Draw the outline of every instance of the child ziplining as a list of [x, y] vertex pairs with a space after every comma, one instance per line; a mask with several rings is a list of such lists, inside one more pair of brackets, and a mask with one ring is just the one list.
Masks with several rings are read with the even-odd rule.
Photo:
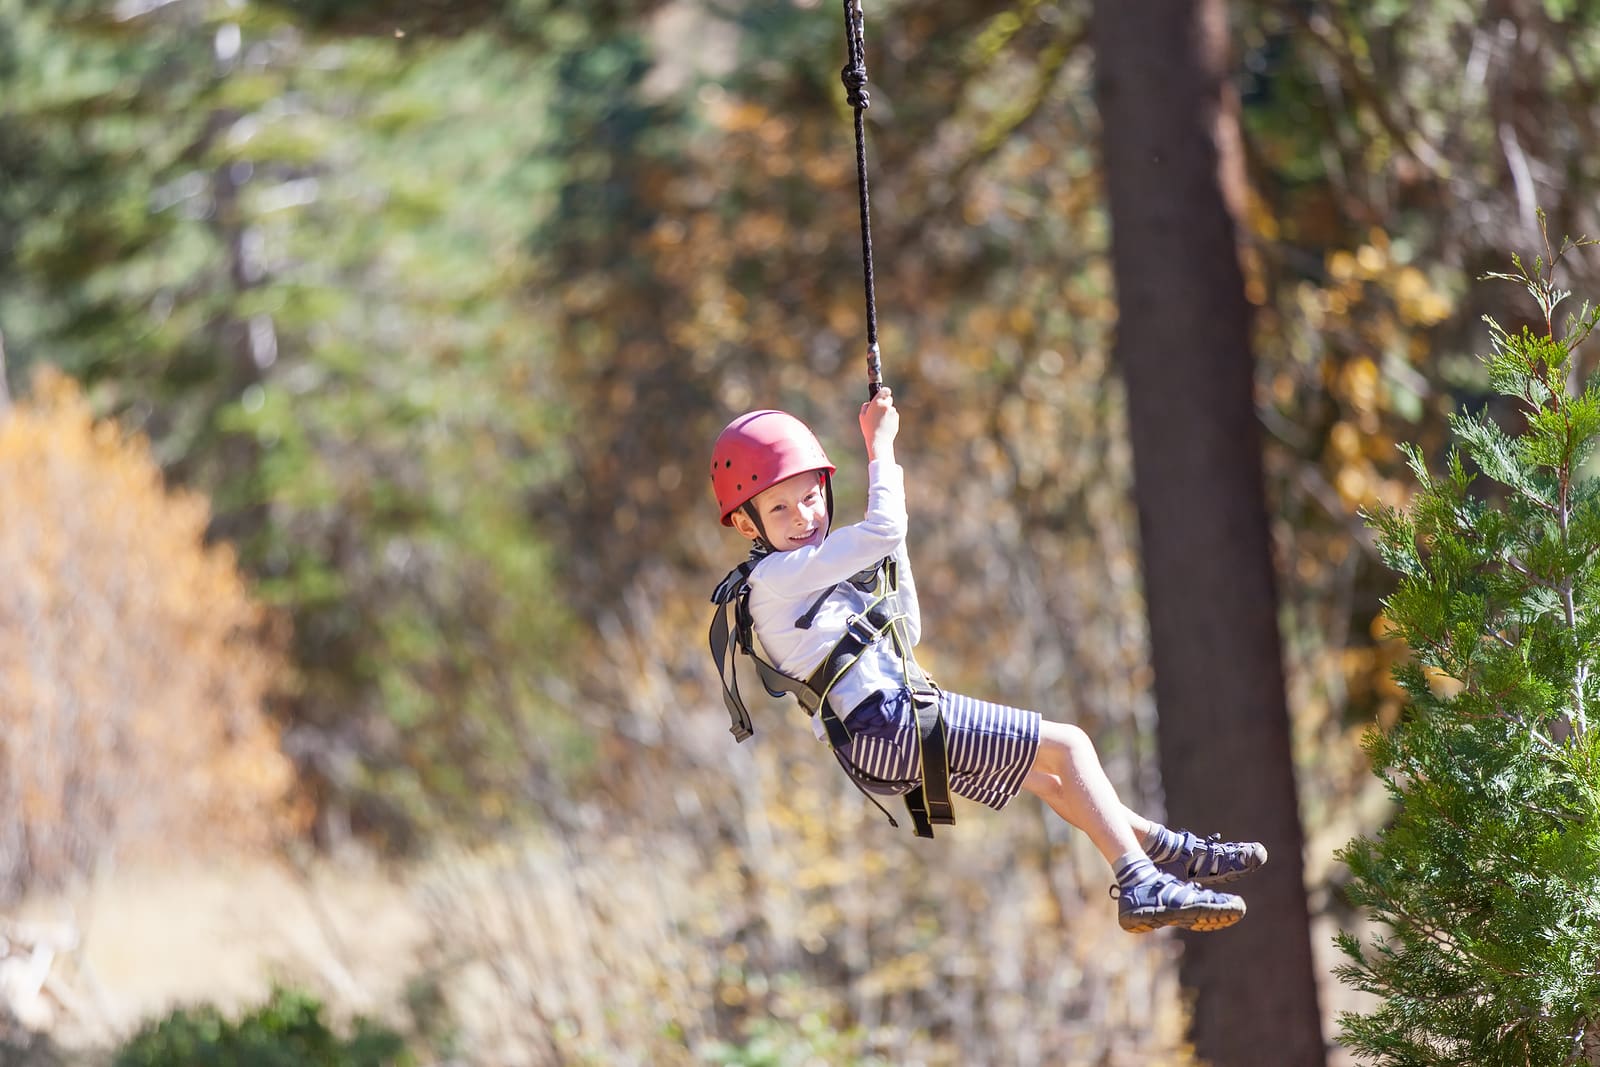
[[1136, 933], [1171, 926], [1210, 931], [1233, 925], [1247, 912], [1241, 897], [1204, 887], [1234, 881], [1267, 861], [1265, 847], [1172, 830], [1122, 805], [1085, 731], [1029, 711], [944, 692], [918, 667], [911, 649], [920, 638], [920, 610], [906, 544], [908, 525], [903, 476], [893, 451], [900, 421], [890, 389], [881, 387], [859, 412], [868, 470], [868, 504], [862, 522], [835, 529], [831, 477], [836, 469], [806, 424], [784, 412], [760, 409], [733, 419], [714, 443], [711, 474], [722, 522], [753, 542], [750, 557], [718, 585], [711, 641], [737, 740], [753, 732], [737, 682], [736, 653], [748, 654], [771, 694], [793, 693], [812, 717], [814, 731], [864, 794], [905, 796], [918, 835], [932, 837], [932, 824], [952, 824], [951, 793], [1001, 810], [1022, 789], [1040, 798], [1065, 821], [1085, 832], [1112, 868], [1120, 926]]
[[869, 399], [858, 416], [868, 459], [868, 506], [862, 522], [835, 530], [831, 477], [835, 469], [811, 430], [786, 412], [759, 409], [732, 420], [714, 443], [711, 476], [723, 523], [754, 543], [749, 557], [718, 584], [710, 641], [737, 741], [754, 732], [737, 680], [737, 657], [747, 655], [771, 695], [793, 694], [812, 718], [814, 731], [865, 795], [903, 795], [918, 836], [933, 837], [932, 825], [954, 823], [951, 792], [1000, 810], [1023, 788], [1039, 797], [1067, 822], [1085, 832], [1112, 868], [1121, 927], [1138, 933], [1168, 926], [1213, 931], [1236, 923], [1247, 911], [1243, 899], [1204, 886], [1227, 883], [1264, 865], [1268, 854], [1261, 844], [1225, 842], [1167, 828], [1122, 805], [1085, 731], [1039, 714], [942, 691], [917, 665], [912, 649], [920, 637], [920, 611], [906, 543], [908, 521], [901, 469], [894, 456], [900, 416], [880, 374], [864, 121], [869, 105], [861, 0], [843, 0], [848, 50], [841, 76], [852, 111], [863, 260]]

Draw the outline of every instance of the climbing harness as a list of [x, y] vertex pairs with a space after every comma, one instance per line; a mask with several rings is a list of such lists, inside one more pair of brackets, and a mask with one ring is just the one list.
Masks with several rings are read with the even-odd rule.
[[868, 77], [865, 59], [864, 14], [860, 0], [843, 0], [847, 45], [847, 61], [841, 72], [847, 100], [854, 113], [854, 134], [863, 265], [868, 349], [866, 355], [869, 398], [875, 396], [882, 384], [880, 353], [878, 339], [870, 217], [870, 200], [865, 145], [864, 113], [870, 105], [870, 95], [867, 90]]
[[[758, 546], [750, 558], [729, 573], [713, 593], [712, 602], [718, 606], [709, 633], [710, 650], [718, 669], [733, 736], [740, 743], [754, 734], [752, 719], [738, 686], [737, 655], [746, 655], [754, 664], [765, 690], [774, 698], [793, 695], [810, 716], [819, 716], [828, 742], [857, 786], [898, 828], [898, 824], [863, 785], [892, 785], [848, 764], [843, 754], [853, 737], [828, 701], [828, 694], [869, 648], [885, 638], [892, 641], [916, 710], [922, 769], [921, 783], [904, 795], [916, 836], [933, 837], [932, 824], [952, 825], [954, 821], [949, 789], [948, 753], [938, 687], [916, 662], [904, 626], [905, 615], [898, 594], [898, 567], [892, 556], [853, 577], [850, 582], [873, 596], [867, 607], [850, 617], [843, 635], [806, 680], [794, 678], [777, 669], [758, 650], [748, 603], [750, 574], [767, 552]], [[838, 586], [823, 591], [795, 625], [806, 630], [823, 602]]]

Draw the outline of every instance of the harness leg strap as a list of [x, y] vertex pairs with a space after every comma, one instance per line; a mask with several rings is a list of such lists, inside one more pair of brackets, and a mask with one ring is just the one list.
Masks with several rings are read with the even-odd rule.
[[912, 697], [917, 716], [919, 734], [922, 746], [922, 784], [905, 796], [918, 836], [933, 837], [931, 825], [953, 825], [955, 821], [949, 785], [948, 753], [945, 728], [938, 689], [913, 689]]
[[925, 791], [923, 786], [919, 785], [905, 794], [904, 798], [913, 827], [915, 836], [926, 838], [934, 838], [932, 826], [925, 799]]

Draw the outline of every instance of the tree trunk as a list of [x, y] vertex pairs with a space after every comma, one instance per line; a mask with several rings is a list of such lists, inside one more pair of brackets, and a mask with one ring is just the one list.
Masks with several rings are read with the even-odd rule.
[[1234, 219], [1243, 189], [1237, 124], [1227, 83], [1226, 5], [1221, 1], [1098, 0], [1093, 29], [1119, 319], [1116, 355], [1126, 383], [1159, 725], [1159, 759], [1172, 824], [1267, 843], [1270, 865], [1239, 886], [1251, 909], [1244, 922], [1226, 932], [1185, 936], [1180, 978], [1195, 998], [1191, 1034], [1197, 1053], [1215, 1067], [1325, 1065], [1302, 866], [1303, 834], [1298, 815], [1258, 427], [1254, 408], [1250, 318], [1237, 251]]

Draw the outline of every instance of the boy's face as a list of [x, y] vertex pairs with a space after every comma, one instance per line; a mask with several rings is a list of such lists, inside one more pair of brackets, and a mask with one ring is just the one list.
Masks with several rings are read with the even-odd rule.
[[[790, 551], [809, 545], [819, 545], [828, 532], [829, 520], [822, 472], [810, 471], [793, 476], [768, 488], [752, 500], [773, 550]], [[761, 538], [761, 531], [741, 508], [731, 516], [733, 524], [740, 533], [753, 540]]]

